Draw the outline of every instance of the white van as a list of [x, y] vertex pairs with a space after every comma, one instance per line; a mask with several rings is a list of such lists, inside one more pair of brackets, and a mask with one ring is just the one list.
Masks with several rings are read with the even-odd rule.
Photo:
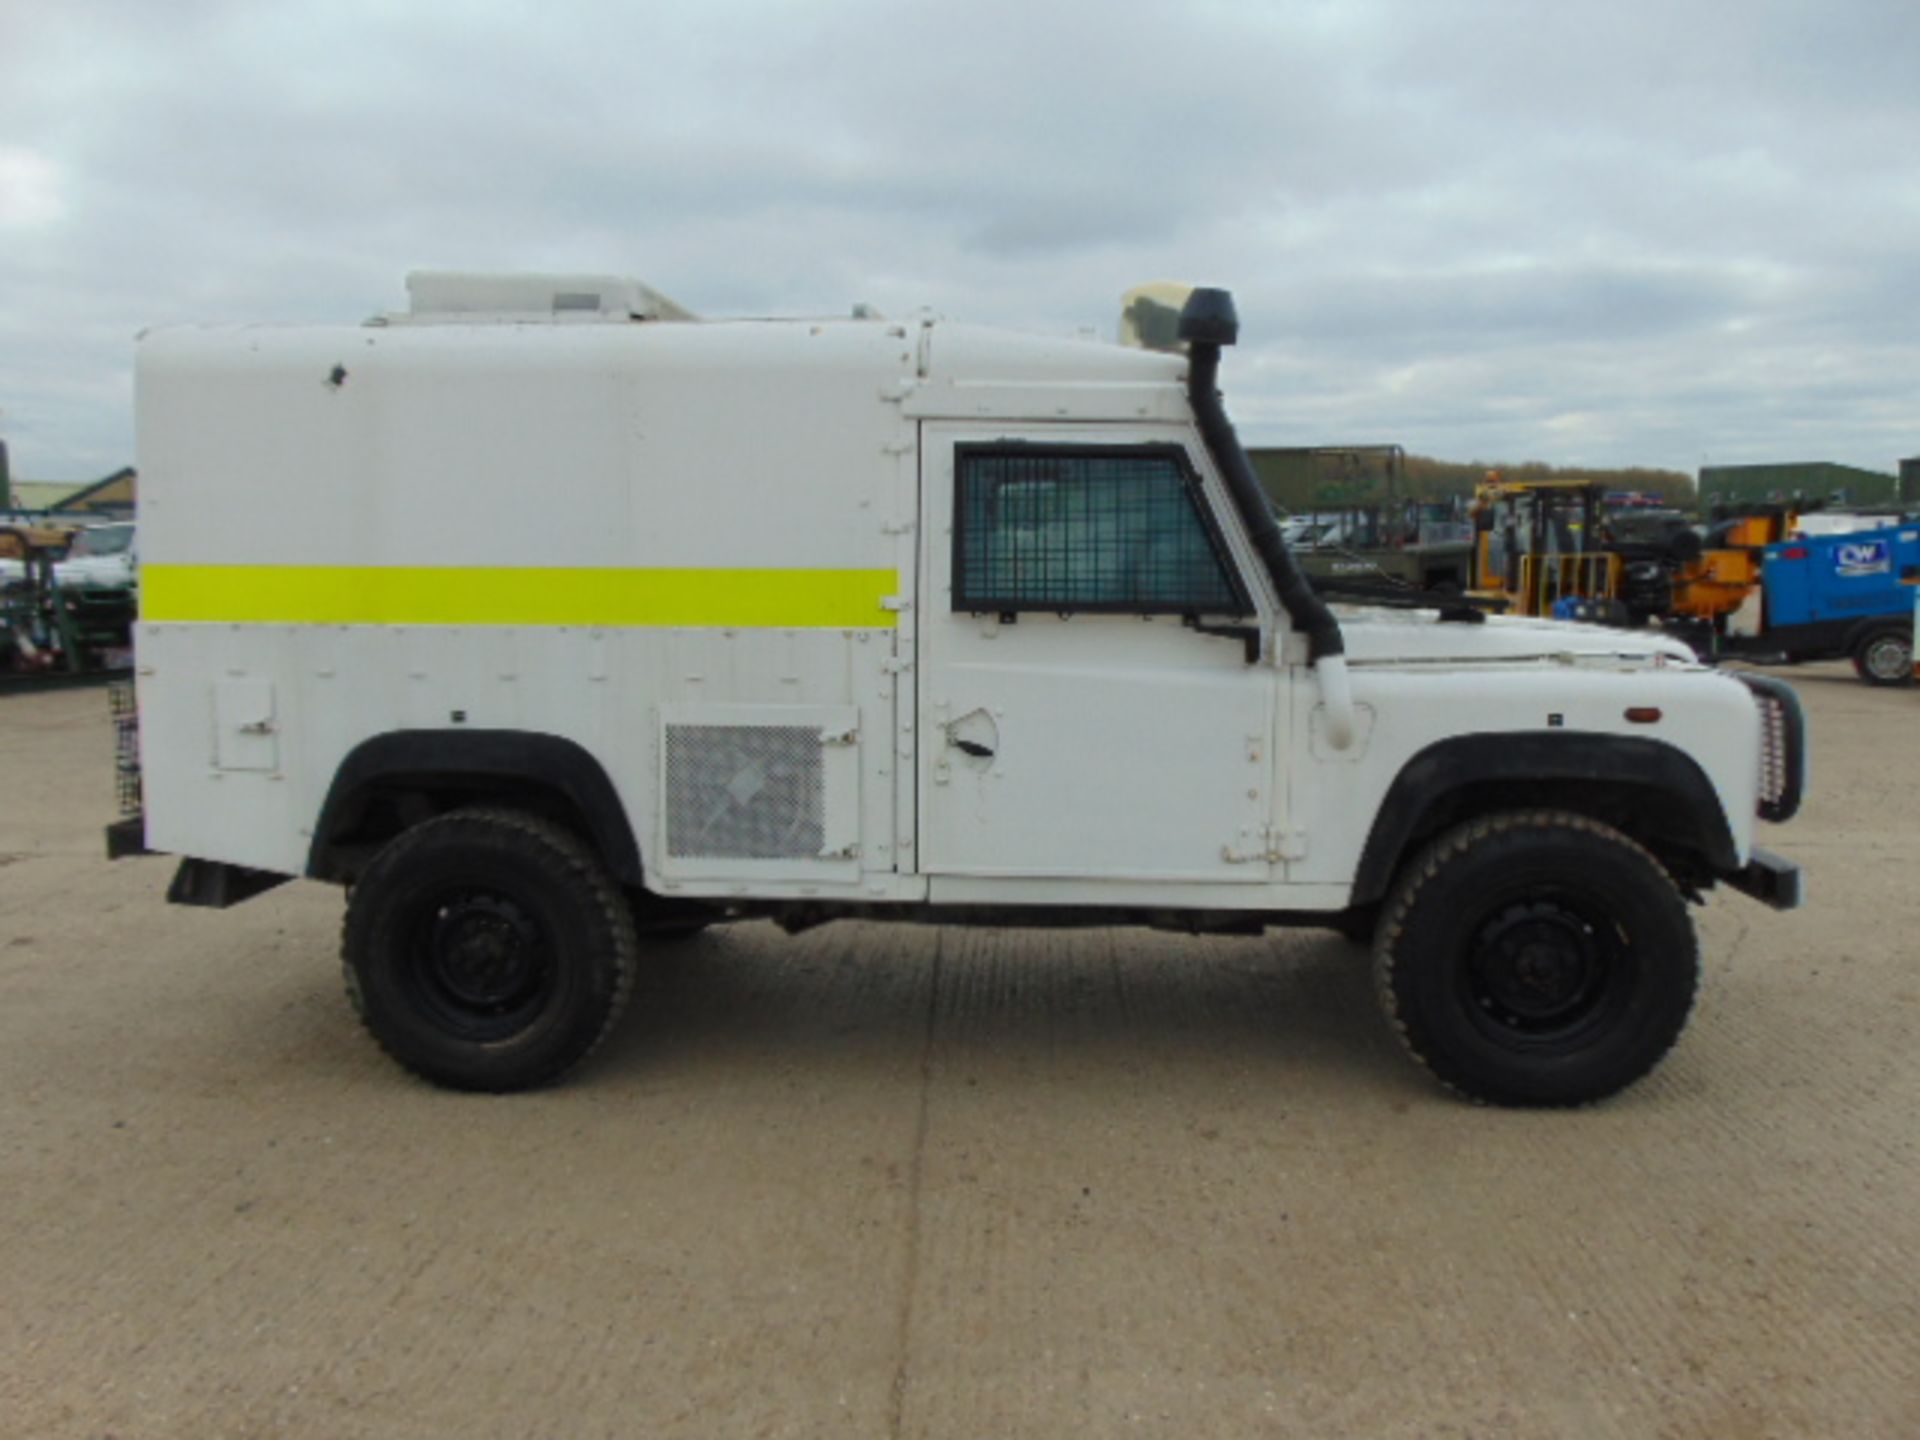
[[1680, 1032], [1699, 972], [1687, 903], [1722, 881], [1780, 907], [1798, 903], [1798, 870], [1754, 845], [1757, 821], [1788, 819], [1799, 801], [1804, 736], [1790, 690], [1713, 672], [1659, 635], [1485, 616], [1480, 610], [1330, 606], [1296, 571], [1220, 403], [1217, 365], [1238, 330], [1226, 292], [1195, 290], [1177, 317], [1181, 350], [1155, 351], [920, 320], [698, 321], [644, 286], [589, 277], [412, 277], [413, 309], [361, 325], [157, 330], [142, 338], [137, 368], [142, 584], [138, 688], [145, 808], [112, 843], [184, 855], [171, 898], [221, 906], [296, 875], [348, 886], [347, 987], [374, 1035], [401, 1063], [444, 1085], [504, 1091], [550, 1081], [593, 1049], [616, 1018], [647, 947], [712, 922], [765, 916], [794, 929], [841, 917], [1003, 925], [1140, 924], [1200, 932], [1320, 924], [1372, 939], [1380, 990], [1398, 1034], [1441, 1081], [1477, 1099], [1563, 1105], [1607, 1095], [1649, 1070]]

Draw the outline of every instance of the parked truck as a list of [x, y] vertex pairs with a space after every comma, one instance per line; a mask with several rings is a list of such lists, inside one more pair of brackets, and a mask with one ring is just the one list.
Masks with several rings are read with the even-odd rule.
[[1883, 686], [1912, 684], [1914, 661], [1914, 585], [1920, 581], [1920, 519], [1888, 519], [1878, 527], [1811, 534], [1789, 521], [1784, 535], [1747, 551], [1752, 585], [1737, 607], [1727, 612], [1707, 640], [1713, 654], [1785, 663], [1845, 658], [1866, 683]]
[[[1862, 679], [1873, 685], [1908, 685], [1913, 673], [1912, 587], [1920, 580], [1920, 521], [1898, 515], [1842, 516], [1774, 503], [1717, 511], [1703, 533], [1674, 511], [1602, 511], [1597, 486], [1551, 481], [1545, 486], [1483, 487], [1475, 595], [1504, 601], [1520, 611], [1630, 626], [1655, 624], [1708, 660], [1736, 659], [1783, 664], [1849, 658]], [[1512, 492], [1487, 506], [1486, 495]]]
[[221, 907], [298, 876], [348, 887], [343, 953], [348, 994], [374, 1038], [405, 1066], [445, 1086], [507, 1091], [552, 1081], [596, 1047], [628, 1000], [649, 948], [710, 923], [766, 917], [791, 930], [843, 918], [1009, 926], [1116, 925], [1244, 934], [1279, 925], [1325, 926], [1370, 940], [1377, 988], [1396, 1035], [1441, 1082], [1477, 1100], [1562, 1106], [1604, 1097], [1647, 1073], [1681, 1033], [1700, 969], [1688, 905], [1722, 883], [1781, 909], [1799, 902], [1799, 869], [1756, 844], [1758, 822], [1788, 820], [1800, 802], [1805, 736], [1792, 691], [1775, 681], [1714, 673], [1670, 638], [1447, 609], [1329, 606], [1294, 566], [1221, 402], [1218, 366], [1238, 327], [1226, 292], [1197, 289], [1168, 321], [1172, 353], [1002, 332], [937, 319], [703, 322], [629, 281], [413, 277], [411, 310], [362, 325], [154, 330], [136, 357], [143, 564], [137, 718], [144, 810], [109, 831], [110, 849], [180, 855], [170, 899]]
[[131, 524], [80, 526], [33, 524], [11, 519], [0, 521], [0, 684], [19, 679], [47, 679], [123, 671], [130, 667], [137, 588]]

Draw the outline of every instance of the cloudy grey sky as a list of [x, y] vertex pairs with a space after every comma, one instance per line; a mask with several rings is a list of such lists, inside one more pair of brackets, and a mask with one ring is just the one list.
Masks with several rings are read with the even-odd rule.
[[1234, 288], [1244, 329], [1223, 381], [1246, 439], [1265, 444], [1395, 441], [1440, 457], [1666, 465], [1823, 457], [1887, 470], [1920, 442], [1920, 0], [1199, 0], [1184, 5], [1053, 0], [698, 0], [672, 6], [583, 0], [5, 0], [0, 5], [0, 428], [24, 477], [89, 478], [133, 458], [128, 379], [134, 330], [178, 320], [352, 320], [401, 305], [408, 268], [571, 269], [635, 274], [703, 314], [834, 313], [857, 301], [1058, 332], [1114, 330], [1121, 290], [1144, 279], [1182, 278]]

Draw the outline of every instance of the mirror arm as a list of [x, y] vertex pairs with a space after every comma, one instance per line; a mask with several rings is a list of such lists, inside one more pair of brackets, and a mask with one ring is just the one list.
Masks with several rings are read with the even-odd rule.
[[1260, 662], [1262, 636], [1260, 628], [1255, 625], [1215, 625], [1202, 622], [1196, 615], [1183, 616], [1183, 624], [1197, 633], [1209, 636], [1239, 640], [1243, 643], [1246, 663], [1252, 665]]

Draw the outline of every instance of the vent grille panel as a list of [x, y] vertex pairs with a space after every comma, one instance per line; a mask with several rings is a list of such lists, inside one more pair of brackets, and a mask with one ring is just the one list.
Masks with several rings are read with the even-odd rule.
[[1806, 749], [1804, 716], [1795, 693], [1785, 682], [1769, 677], [1740, 672], [1737, 676], [1752, 691], [1759, 709], [1762, 741], [1759, 766], [1757, 814], [1764, 820], [1783, 823], [1799, 810], [1806, 779]]
[[824, 849], [826, 800], [821, 731], [813, 725], [665, 725], [666, 839], [669, 856], [686, 859], [814, 859]]
[[117, 800], [121, 816], [129, 817], [143, 813], [142, 772], [139, 748], [138, 711], [134, 681], [124, 680], [112, 683], [109, 690], [111, 714], [115, 741], [115, 771]]

